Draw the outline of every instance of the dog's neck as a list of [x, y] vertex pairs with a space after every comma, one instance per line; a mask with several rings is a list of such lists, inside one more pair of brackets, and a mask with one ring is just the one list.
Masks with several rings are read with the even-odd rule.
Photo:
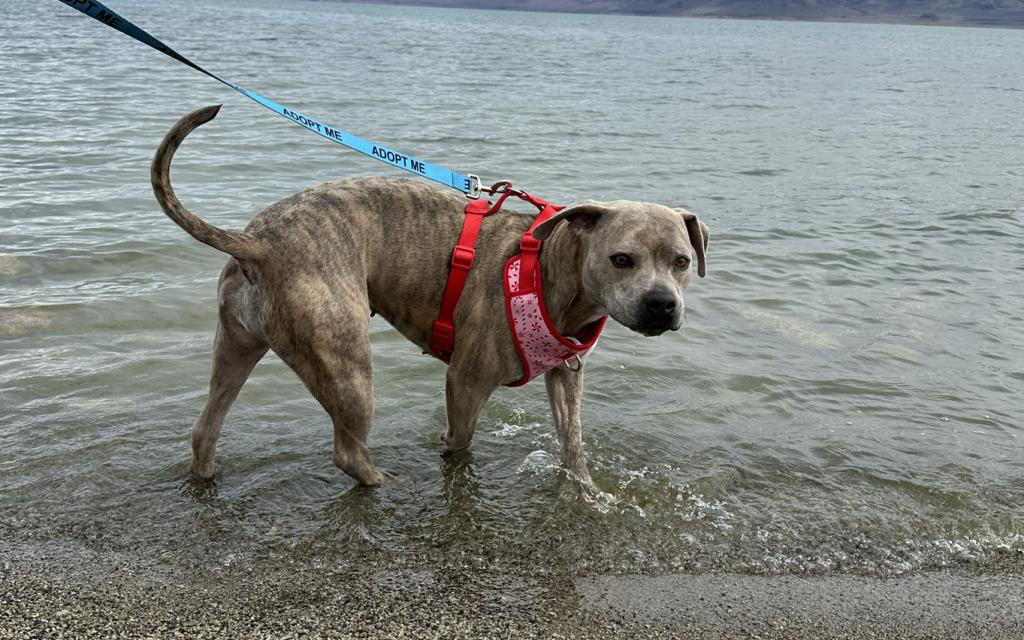
[[578, 235], [567, 224], [563, 223], [558, 225], [544, 242], [540, 258], [545, 306], [553, 323], [563, 336], [574, 336], [584, 327], [606, 314], [601, 307], [586, 298], [582, 283], [583, 251], [582, 242]]

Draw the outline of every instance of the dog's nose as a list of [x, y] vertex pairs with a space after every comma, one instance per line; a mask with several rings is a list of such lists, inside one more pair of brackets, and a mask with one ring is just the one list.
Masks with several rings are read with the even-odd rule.
[[645, 297], [645, 304], [649, 313], [656, 316], [666, 316], [670, 315], [675, 311], [677, 304], [675, 296], [670, 292], [662, 290], [651, 292]]

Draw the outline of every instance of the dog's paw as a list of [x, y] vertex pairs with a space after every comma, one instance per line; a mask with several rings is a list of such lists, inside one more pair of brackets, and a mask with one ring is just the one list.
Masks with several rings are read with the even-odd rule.
[[194, 461], [193, 462], [190, 467], [190, 476], [198, 481], [208, 481], [214, 479], [217, 473], [217, 469], [213, 460], [210, 460], [202, 465]]
[[440, 451], [441, 455], [447, 455], [457, 453], [465, 450], [469, 448], [471, 444], [471, 440], [467, 439], [459, 442], [450, 441], [446, 434], [441, 439], [441, 446]]
[[564, 468], [565, 473], [573, 482], [577, 489], [579, 498], [585, 502], [597, 508], [600, 512], [605, 513], [619, 503], [618, 499], [612, 494], [602, 491], [594, 482], [588, 473], [584, 476]]
[[596, 485], [592, 484], [585, 487], [581, 487], [580, 496], [583, 501], [591, 505], [602, 513], [607, 513], [617, 505], [620, 501], [613, 494], [602, 491]]

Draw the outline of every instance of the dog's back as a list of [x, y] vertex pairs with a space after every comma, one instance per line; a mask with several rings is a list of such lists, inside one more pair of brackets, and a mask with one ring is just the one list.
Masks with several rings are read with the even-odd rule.
[[[371, 311], [380, 314], [415, 344], [426, 350], [431, 327], [438, 311], [447, 278], [452, 250], [459, 236], [467, 199], [416, 179], [389, 177], [362, 177], [322, 183], [286, 198], [259, 212], [242, 233], [217, 228], [187, 210], [177, 198], [170, 180], [170, 163], [177, 148], [189, 133], [216, 116], [218, 107], [207, 107], [186, 115], [167, 133], [152, 162], [152, 179], [155, 195], [166, 214], [193, 237], [232, 256], [236, 265], [229, 264], [221, 284], [221, 296], [236, 300], [252, 329], [271, 339], [277, 323], [289, 321], [265, 309], [268, 299], [289, 300], [299, 304], [316, 304], [316, 299], [344, 294], [364, 296]], [[503, 213], [485, 218], [477, 243], [477, 255], [463, 295], [466, 307], [502, 305], [501, 270], [531, 220], [528, 216]], [[232, 278], [236, 267], [245, 280]]]

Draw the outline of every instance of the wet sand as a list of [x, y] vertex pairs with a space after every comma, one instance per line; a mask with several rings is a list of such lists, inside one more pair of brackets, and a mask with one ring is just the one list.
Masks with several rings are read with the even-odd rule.
[[934, 573], [888, 579], [847, 576], [818, 577], [722, 575], [608, 576], [515, 575], [476, 570], [450, 551], [441, 551], [422, 568], [412, 568], [403, 560], [365, 560], [327, 566], [312, 558], [267, 558], [242, 560], [230, 565], [200, 566], [193, 554], [187, 558], [93, 550], [77, 543], [33, 541], [24, 543], [0, 542], [0, 638], [173, 638], [265, 637], [270, 638], [633, 638], [955, 638], [1018, 639], [1024, 636], [1024, 580], [1014, 565], [1001, 575]]

